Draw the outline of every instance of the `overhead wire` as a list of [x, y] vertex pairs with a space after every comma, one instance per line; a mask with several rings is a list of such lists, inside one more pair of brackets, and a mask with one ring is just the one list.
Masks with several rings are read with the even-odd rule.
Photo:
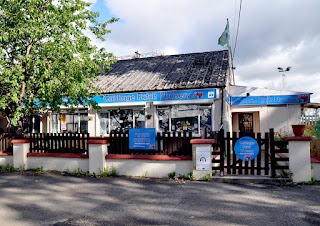
[[242, 4], [242, 0], [240, 0], [240, 4], [238, 18], [237, 28], [235, 42], [233, 52], [233, 60], [235, 55], [236, 49], [238, 36], [239, 30], [240, 20], [241, 16]]
[[[232, 34], [235, 34], [236, 32], [236, 25], [235, 27], [236, 22], [237, 8], [237, 0], [235, 0], [234, 8], [234, 12], [233, 25], [233, 32]], [[235, 39], [234, 35], [232, 35], [232, 44], [233, 48], [235, 44]]]

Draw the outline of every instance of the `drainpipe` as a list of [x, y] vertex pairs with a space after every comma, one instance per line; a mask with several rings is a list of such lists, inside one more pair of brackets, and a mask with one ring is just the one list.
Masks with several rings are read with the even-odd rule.
[[219, 132], [223, 127], [223, 120], [224, 106], [224, 90], [225, 86], [223, 87], [221, 87], [221, 114], [220, 125]]

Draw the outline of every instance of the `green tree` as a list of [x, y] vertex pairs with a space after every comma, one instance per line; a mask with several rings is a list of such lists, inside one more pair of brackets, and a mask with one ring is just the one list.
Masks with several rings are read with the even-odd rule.
[[0, 111], [5, 112], [9, 123], [13, 125], [17, 125], [22, 116], [26, 116], [38, 111], [54, 110], [58, 112], [61, 106], [68, 106], [87, 105], [98, 106], [90, 99], [100, 91], [92, 85], [97, 74], [106, 72], [114, 61], [113, 53], [109, 53], [104, 49], [93, 45], [89, 36], [105, 41], [105, 35], [111, 32], [106, 26], [118, 20], [114, 18], [102, 23], [98, 22], [99, 13], [90, 11], [89, 6], [92, 4], [82, 0], [0, 0]]

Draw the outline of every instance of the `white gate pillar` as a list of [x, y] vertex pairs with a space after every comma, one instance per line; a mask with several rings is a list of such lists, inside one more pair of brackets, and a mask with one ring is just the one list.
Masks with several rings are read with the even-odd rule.
[[312, 138], [313, 137], [305, 136], [291, 136], [293, 137], [288, 137], [287, 136], [286, 141], [288, 141], [289, 153], [289, 168], [292, 173], [292, 178], [294, 182], [306, 182], [311, 180], [311, 170], [310, 149], [310, 142]]
[[89, 152], [89, 172], [91, 173], [95, 173], [96, 175], [100, 175], [100, 172], [102, 172], [106, 166], [106, 161], [105, 157], [108, 153], [107, 146], [108, 142], [107, 140], [97, 139], [90, 139], [88, 140]]
[[13, 167], [15, 168], [19, 168], [28, 169], [28, 159], [27, 154], [30, 150], [30, 140], [28, 139], [14, 139], [12, 140], [13, 148]]

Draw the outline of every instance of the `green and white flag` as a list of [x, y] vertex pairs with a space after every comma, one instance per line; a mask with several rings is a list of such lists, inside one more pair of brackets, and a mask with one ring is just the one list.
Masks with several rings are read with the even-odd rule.
[[218, 44], [226, 48], [228, 48], [229, 42], [229, 35], [230, 37], [229, 30], [229, 22], [227, 18], [227, 24], [224, 31], [218, 40]]

